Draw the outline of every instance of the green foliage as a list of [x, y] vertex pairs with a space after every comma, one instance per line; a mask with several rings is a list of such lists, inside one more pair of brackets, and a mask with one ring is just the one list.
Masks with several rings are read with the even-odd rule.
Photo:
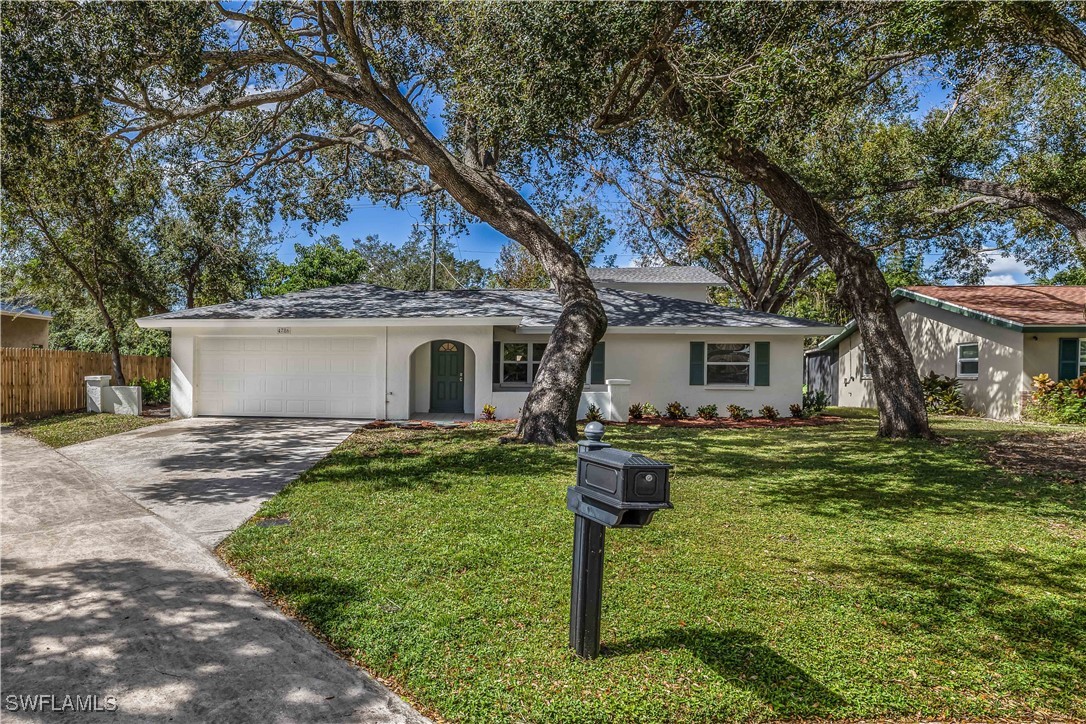
[[659, 411], [653, 404], [649, 402], [645, 402], [642, 406], [644, 415], [646, 417], [659, 417], [660, 415]]
[[1033, 389], [1030, 399], [1022, 410], [1023, 419], [1054, 424], [1067, 424], [1086, 425], [1086, 373], [1075, 379], [1055, 382], [1046, 373], [1033, 378]]
[[802, 408], [804, 412], [804, 417], [816, 417], [823, 413], [829, 404], [829, 396], [822, 390], [815, 392], [805, 392], [802, 399]]
[[141, 387], [143, 399], [144, 403], [160, 404], [170, 402], [170, 388], [171, 382], [169, 378], [164, 378], [153, 380], [141, 377], [129, 383]]
[[752, 411], [741, 406], [736, 404], [729, 404], [726, 408], [729, 414], [730, 419], [734, 421], [741, 422], [751, 418]]
[[[557, 214], [547, 216], [548, 221], [559, 236], [573, 247], [587, 267], [594, 265], [600, 253], [614, 237], [615, 233], [608, 220], [592, 202], [581, 201], [562, 205]], [[502, 246], [489, 282], [491, 286], [500, 288], [543, 289], [551, 286], [551, 281], [540, 263], [522, 245], [510, 242]], [[613, 266], [615, 261], [614, 255], [602, 259], [602, 266]]]
[[494, 421], [496, 418], [496, 407], [492, 404], [488, 403], [483, 405], [481, 413], [481, 419], [488, 421]]
[[276, 260], [270, 263], [262, 290], [262, 296], [272, 296], [312, 289], [360, 282], [369, 267], [367, 259], [358, 248], [345, 248], [338, 235], [330, 235], [319, 239], [310, 245], [295, 244], [295, 260], [289, 264]]
[[717, 418], [718, 414], [718, 409], [716, 404], [708, 404], [697, 407], [697, 416], [702, 419], [709, 420], [713, 420]]
[[598, 421], [603, 421], [604, 417], [602, 412], [599, 407], [591, 403], [587, 408], [585, 418], [585, 420], [589, 422]]
[[760, 408], [759, 412], [760, 416], [769, 420], [773, 421], [778, 419], [780, 415], [777, 409], [770, 405], [765, 405]]
[[939, 375], [932, 370], [927, 376], [921, 378], [921, 385], [927, 410], [931, 414], [956, 415], [966, 414], [965, 406], [961, 391], [960, 381], [952, 377]]
[[[461, 722], [701, 722], [885, 720], [906, 711], [909, 719], [1014, 720], [1046, 717], [1071, 721], [1086, 717], [1086, 635], [1082, 623], [1084, 485], [1005, 472], [986, 462], [980, 448], [1044, 431], [1034, 427], [946, 417], [934, 422], [942, 440], [901, 442], [878, 439], [873, 411], [860, 410], [843, 424], [789, 429], [683, 429], [637, 425], [608, 428], [608, 442], [677, 465], [671, 476], [676, 510], [659, 512], [641, 531], [609, 531], [602, 635], [605, 652], [596, 662], [580, 661], [567, 650], [570, 516], [563, 501], [577, 467], [570, 448], [495, 444], [512, 426], [480, 425], [461, 430], [362, 430], [297, 480], [272, 498], [219, 548], [224, 559], [269, 596], [374, 674], [390, 681], [436, 719]], [[290, 517], [290, 526], [261, 526], [261, 518]]]
[[806, 417], [806, 413], [804, 409], [802, 404], [797, 403], [793, 403], [789, 405], [789, 412], [791, 417], [801, 419]]
[[670, 419], [685, 419], [689, 417], [687, 408], [677, 401], [674, 401], [667, 404], [665, 414]]
[[628, 419], [633, 420], [641, 420], [645, 415], [644, 404], [635, 402], [628, 407]]
[[[395, 289], [424, 290], [429, 288], [430, 264], [430, 237], [421, 227], [415, 227], [405, 243], [399, 247], [381, 241], [374, 235], [361, 242], [355, 241], [355, 248], [368, 261], [369, 267], [362, 275], [362, 281]], [[438, 240], [435, 286], [439, 289], [479, 288], [486, 284], [489, 273], [477, 260], [459, 258], [457, 245], [444, 233]]]

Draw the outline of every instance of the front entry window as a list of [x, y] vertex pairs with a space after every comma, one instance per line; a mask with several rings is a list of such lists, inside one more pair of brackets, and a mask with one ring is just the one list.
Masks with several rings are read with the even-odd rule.
[[541, 361], [546, 348], [546, 343], [508, 342], [502, 344], [502, 372], [501, 383], [509, 385], [529, 385], [534, 379], [538, 372]]

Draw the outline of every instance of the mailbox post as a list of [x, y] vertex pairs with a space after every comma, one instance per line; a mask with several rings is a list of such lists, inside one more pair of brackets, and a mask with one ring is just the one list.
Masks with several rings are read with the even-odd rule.
[[619, 450], [602, 441], [605, 427], [597, 421], [585, 426], [585, 440], [578, 442], [578, 467], [577, 484], [567, 489], [567, 507], [575, 516], [570, 625], [570, 645], [581, 658], [591, 659], [599, 655], [605, 532], [607, 528], [642, 528], [650, 523], [655, 511], [671, 507], [669, 472], [672, 466], [635, 453]]

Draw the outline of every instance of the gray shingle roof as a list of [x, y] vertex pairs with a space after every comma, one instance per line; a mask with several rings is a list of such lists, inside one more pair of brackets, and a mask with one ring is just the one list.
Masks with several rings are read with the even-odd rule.
[[601, 286], [609, 282], [618, 283], [663, 283], [674, 284], [683, 283], [717, 285], [723, 285], [724, 281], [712, 272], [702, 267], [694, 266], [667, 266], [663, 267], [588, 268], [588, 273], [593, 282]]
[[[523, 327], [550, 327], [557, 321], [561, 308], [555, 293], [547, 290], [485, 290], [403, 291], [361, 283], [312, 290], [268, 298], [247, 300], [157, 315], [140, 321], [167, 322], [171, 320], [344, 319], [375, 320], [395, 318], [441, 318], [445, 319], [519, 317]], [[742, 327], [765, 326], [785, 328], [824, 327], [820, 322], [630, 291], [607, 289], [598, 291], [611, 327]]]
[[0, 313], [8, 314], [16, 316], [21, 315], [27, 315], [48, 318], [54, 317], [50, 312], [44, 311], [32, 306], [21, 305], [14, 303], [0, 301]]

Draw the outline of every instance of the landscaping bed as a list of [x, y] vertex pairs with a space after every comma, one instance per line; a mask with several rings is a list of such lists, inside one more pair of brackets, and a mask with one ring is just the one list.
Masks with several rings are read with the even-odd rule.
[[755, 417], [739, 420], [724, 418], [703, 419], [699, 418], [687, 418], [675, 419], [664, 416], [630, 419], [627, 424], [668, 427], [714, 429], [761, 429], [813, 427], [836, 424], [844, 421], [844, 418], [833, 415], [821, 415], [817, 417], [802, 418], [792, 417], [772, 419], [761, 417]]
[[609, 425], [606, 441], [673, 464], [672, 509], [659, 513], [649, 528], [608, 532], [600, 659], [581, 662], [567, 650], [572, 516], [565, 508], [565, 488], [575, 480], [575, 447], [498, 446], [509, 425], [481, 424], [450, 430], [363, 429], [260, 509], [258, 516], [223, 542], [220, 555], [271, 599], [428, 713], [450, 721], [681, 722], [801, 719], [1070, 719], [1086, 715], [1086, 487], [998, 469], [985, 461], [984, 444], [1031, 428], [963, 419], [937, 420], [940, 441], [880, 441], [872, 413], [833, 411], [845, 421], [814, 427], [716, 429]]

